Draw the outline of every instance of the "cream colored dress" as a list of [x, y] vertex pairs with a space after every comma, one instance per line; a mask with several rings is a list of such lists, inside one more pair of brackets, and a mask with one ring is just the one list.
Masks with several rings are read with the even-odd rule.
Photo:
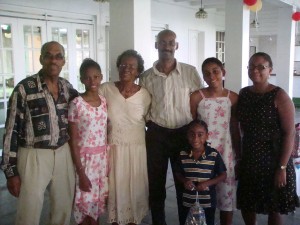
[[132, 223], [139, 224], [144, 217], [148, 212], [149, 208], [148, 203], [148, 184], [147, 165], [145, 139], [145, 116], [148, 111], [151, 99], [147, 90], [142, 88], [134, 95], [126, 99], [121, 95], [118, 89], [113, 82], [101, 84], [100, 91], [107, 100], [108, 112], [108, 144], [110, 145], [109, 162], [110, 167], [109, 178], [108, 218], [109, 223], [115, 222], [121, 225], [122, 224]]

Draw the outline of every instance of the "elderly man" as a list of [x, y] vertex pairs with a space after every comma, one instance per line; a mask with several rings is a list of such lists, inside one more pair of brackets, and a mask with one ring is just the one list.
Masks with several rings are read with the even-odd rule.
[[18, 199], [16, 224], [21, 225], [38, 225], [43, 204], [44, 198], [44, 192], [48, 186], [51, 201], [49, 225], [58, 225], [69, 224], [72, 206], [74, 192], [75, 178], [74, 169], [68, 143], [69, 137], [67, 130], [68, 125], [67, 116], [68, 103], [74, 97], [79, 94], [66, 79], [58, 77], [65, 62], [65, 54], [63, 46], [56, 42], [52, 41], [44, 44], [41, 50], [40, 61], [42, 68], [38, 73], [22, 80], [15, 88], [10, 98], [6, 123], [6, 130], [4, 138], [4, 148], [1, 166], [7, 178], [7, 186], [10, 193]]
[[[152, 97], [152, 101], [147, 120], [146, 144], [147, 152], [149, 187], [149, 201], [152, 214], [152, 219], [153, 225], [166, 225], [165, 218], [164, 203], [166, 196], [165, 184], [169, 158], [172, 168], [181, 150], [187, 146], [185, 127], [192, 119], [189, 105], [190, 93], [202, 87], [199, 75], [195, 67], [177, 61], [174, 56], [175, 52], [178, 48], [178, 44], [176, 41], [176, 34], [170, 30], [163, 30], [158, 34], [155, 46], [158, 51], [159, 59], [154, 63], [153, 67], [144, 72], [140, 80], [140, 84], [148, 90]], [[176, 190], [179, 220], [184, 223], [184, 216], [181, 215], [182, 201], [182, 187], [174, 178]]]

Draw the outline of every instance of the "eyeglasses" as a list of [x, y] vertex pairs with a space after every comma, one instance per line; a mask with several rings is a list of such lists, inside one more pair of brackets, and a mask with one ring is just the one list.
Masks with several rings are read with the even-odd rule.
[[261, 64], [255, 66], [254, 65], [248, 66], [247, 69], [251, 71], [254, 71], [256, 69], [259, 71], [261, 71], [269, 67], [269, 66]]
[[125, 64], [120, 64], [119, 67], [119, 69], [123, 69], [121, 70], [128, 68], [126, 69], [132, 70], [137, 69], [138, 66], [137, 65]]
[[62, 54], [58, 53], [60, 54], [53, 55], [49, 54], [45, 54], [43, 57], [44, 60], [54, 60], [52, 59], [59, 60], [63, 60], [65, 58]]

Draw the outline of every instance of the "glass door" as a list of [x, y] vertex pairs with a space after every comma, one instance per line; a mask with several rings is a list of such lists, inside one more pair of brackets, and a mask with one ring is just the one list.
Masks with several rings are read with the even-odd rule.
[[38, 72], [41, 68], [39, 60], [41, 47], [44, 42], [53, 40], [59, 42], [64, 46], [66, 55], [66, 63], [62, 71], [61, 76], [69, 80], [75, 88], [82, 92], [84, 89], [79, 80], [79, 68], [83, 59], [89, 57], [95, 59], [94, 49], [96, 48], [94, 40], [94, 25], [90, 25], [74, 23], [70, 23], [47, 21], [32, 19], [24, 19], [8, 17], [0, 17], [0, 100], [0, 155], [2, 155], [3, 143], [3, 138], [7, 109], [8, 100], [16, 84], [23, 79]]
[[62, 71], [61, 76], [69, 80], [77, 90], [81, 92], [84, 91], [84, 87], [81, 83], [79, 79], [79, 68], [83, 59], [86, 58], [95, 58], [93, 49], [95, 48], [93, 38], [93, 25], [87, 25], [70, 23], [54, 22], [48, 22], [47, 25], [48, 29], [47, 34], [49, 40], [54, 40], [60, 42], [64, 46], [66, 55], [66, 63]]
[[43, 43], [46, 41], [46, 35], [45, 22], [43, 21], [21, 20], [20, 23], [22, 27], [22, 34], [20, 34], [22, 38], [23, 44], [22, 42], [24, 52], [23, 54], [24, 58], [25, 70], [25, 75], [28, 76], [35, 74], [40, 70], [42, 66], [41, 65], [39, 59], [40, 55], [40, 51]]
[[0, 77], [0, 155], [2, 155], [3, 143], [3, 138], [6, 116], [8, 100], [13, 90], [15, 82], [14, 80], [15, 74], [19, 71], [15, 69], [15, 65], [17, 61], [17, 51], [18, 47], [17, 42], [17, 19], [11, 19], [0, 17]]

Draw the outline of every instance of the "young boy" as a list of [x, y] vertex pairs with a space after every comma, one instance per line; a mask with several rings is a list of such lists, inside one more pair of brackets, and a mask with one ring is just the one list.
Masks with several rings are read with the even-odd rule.
[[183, 184], [185, 189], [183, 193], [183, 206], [184, 210], [183, 212], [186, 219], [190, 208], [194, 205], [197, 192], [200, 205], [204, 208], [207, 225], [214, 225], [214, 218], [216, 207], [216, 194], [215, 185], [220, 182], [226, 179], [226, 167], [219, 153], [214, 149], [208, 146], [207, 147], [208, 131], [207, 125], [204, 121], [198, 120], [193, 120], [188, 126], [187, 138], [191, 148], [187, 151], [181, 151], [177, 162], [175, 166], [175, 175], [179, 182]]

